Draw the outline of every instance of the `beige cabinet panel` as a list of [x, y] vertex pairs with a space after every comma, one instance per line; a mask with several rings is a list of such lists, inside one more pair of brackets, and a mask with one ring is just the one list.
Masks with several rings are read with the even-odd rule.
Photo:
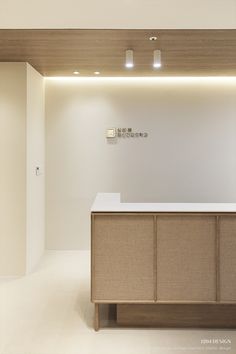
[[236, 301], [236, 216], [221, 216], [219, 222], [220, 246], [220, 299], [222, 302], [227, 301]]
[[154, 282], [154, 251], [155, 247], [154, 222], [154, 217], [151, 215], [94, 215], [92, 225], [92, 300], [108, 302], [111, 301], [154, 301], [154, 293], [155, 289]]
[[186, 215], [157, 216], [157, 300], [166, 301], [216, 301], [216, 219], [214, 216]]

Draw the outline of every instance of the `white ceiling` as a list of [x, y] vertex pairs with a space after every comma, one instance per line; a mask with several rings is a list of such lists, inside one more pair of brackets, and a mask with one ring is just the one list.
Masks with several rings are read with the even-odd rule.
[[146, 28], [193, 29], [203, 29], [236, 28], [236, 0], [20, 0], [0, 0], [0, 28], [100, 28], [127, 28], [139, 29]]

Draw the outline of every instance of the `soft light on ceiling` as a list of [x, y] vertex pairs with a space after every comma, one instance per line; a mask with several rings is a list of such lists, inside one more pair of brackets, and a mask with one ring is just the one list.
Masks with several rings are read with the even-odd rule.
[[130, 83], [134, 82], [147, 83], [154, 83], [156, 82], [165, 84], [172, 84], [176, 83], [189, 85], [190, 84], [210, 84], [214, 85], [218, 84], [222, 85], [223, 84], [229, 84], [236, 85], [236, 76], [160, 76], [145, 77], [145, 76], [125, 77], [119, 76], [121, 77], [105, 77], [101, 76], [99, 77], [79, 76], [75, 77], [69, 76], [57, 76], [51, 77], [47, 76], [49, 77], [44, 77], [44, 80], [66, 81], [81, 82], [95, 82], [102, 81], [107, 82], [111, 81], [116, 82], [120, 81]]

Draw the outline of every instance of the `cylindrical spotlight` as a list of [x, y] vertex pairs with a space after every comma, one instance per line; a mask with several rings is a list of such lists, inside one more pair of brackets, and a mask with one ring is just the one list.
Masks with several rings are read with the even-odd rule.
[[161, 51], [159, 50], [154, 50], [153, 55], [153, 67], [156, 68], [160, 68], [161, 66]]
[[126, 57], [125, 66], [128, 68], [132, 68], [134, 67], [133, 54], [133, 50], [129, 49], [130, 50], [126, 50]]

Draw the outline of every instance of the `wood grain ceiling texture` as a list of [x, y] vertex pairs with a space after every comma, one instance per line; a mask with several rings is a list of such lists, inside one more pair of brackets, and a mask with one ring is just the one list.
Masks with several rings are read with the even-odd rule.
[[[44, 76], [74, 76], [73, 71], [78, 70], [81, 76], [94, 76], [94, 71], [99, 71], [102, 76], [190, 76], [236, 76], [236, 30], [88, 30], [74, 29], [48, 30], [0, 30], [0, 62], [28, 62]], [[125, 68], [125, 49], [134, 49], [135, 68], [130, 69]], [[162, 67], [156, 70], [152, 66], [154, 49], [160, 49], [162, 54]], [[150, 41], [149, 36], [157, 36], [157, 41]]]

